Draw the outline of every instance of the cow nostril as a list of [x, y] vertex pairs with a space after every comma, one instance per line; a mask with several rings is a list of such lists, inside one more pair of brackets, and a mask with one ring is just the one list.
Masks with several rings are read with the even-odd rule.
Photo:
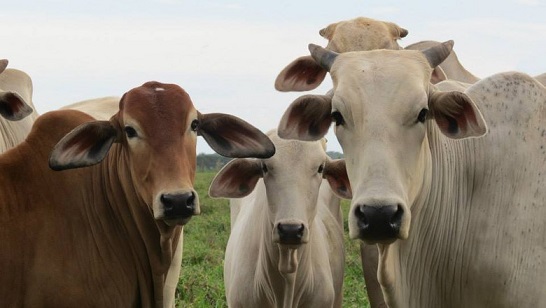
[[196, 201], [197, 197], [194, 192], [189, 192], [185, 193], [162, 194], [160, 197], [160, 201], [162, 204], [164, 211], [164, 215], [168, 217], [188, 217], [193, 215], [196, 207]]
[[399, 204], [397, 205], [397, 209], [396, 211], [392, 217], [390, 222], [393, 229], [397, 229], [397, 231], [400, 227], [402, 219], [402, 217], [404, 213], [403, 207]]
[[368, 220], [363, 210], [362, 211], [362, 207], [365, 207], [365, 205], [361, 206], [356, 206], [354, 212], [354, 213], [358, 220], [360, 225], [363, 227], [367, 227], [369, 225]]
[[195, 205], [195, 193], [193, 192], [191, 192], [191, 196], [188, 197], [186, 201], [186, 207], [189, 208], [193, 208]]

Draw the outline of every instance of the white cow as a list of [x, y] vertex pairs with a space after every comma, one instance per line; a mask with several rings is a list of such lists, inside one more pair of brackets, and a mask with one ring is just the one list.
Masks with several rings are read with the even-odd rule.
[[308, 96], [303, 103], [298, 100], [285, 112], [278, 133], [284, 137], [312, 140], [321, 138], [328, 129], [327, 123], [333, 119], [336, 125], [335, 132], [344, 152], [353, 195], [349, 219], [350, 237], [378, 245], [380, 256], [378, 275], [387, 304], [391, 307], [546, 307], [546, 192], [544, 188], [546, 169], [546, 88], [528, 75], [513, 72], [497, 74], [479, 81], [464, 92], [441, 92], [429, 83], [431, 71], [450, 53], [452, 41], [424, 51], [376, 51], [335, 54], [316, 46], [311, 47], [312, 55], [330, 71], [334, 85], [333, 97], [316, 96], [315, 102]]
[[350, 190], [343, 160], [330, 160], [320, 142], [306, 142], [281, 140], [274, 131], [267, 134], [276, 146], [276, 154], [268, 159], [236, 159], [227, 164], [214, 178], [209, 193], [212, 197], [243, 198], [235, 206], [240, 208], [232, 224], [232, 228], [226, 251], [224, 273], [227, 300], [230, 307], [341, 307], [344, 264], [343, 228], [339, 218], [339, 199], [334, 196], [330, 186], [341, 197], [350, 198]]
[[6, 68], [8, 64], [8, 60], [0, 60], [0, 153], [2, 153], [18, 144], [25, 139], [31, 129], [33, 123], [38, 114], [33, 110], [32, 95], [33, 88], [31, 78], [21, 70]]

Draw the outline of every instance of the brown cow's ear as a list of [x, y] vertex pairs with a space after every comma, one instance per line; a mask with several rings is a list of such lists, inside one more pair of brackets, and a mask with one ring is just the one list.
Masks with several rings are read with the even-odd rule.
[[442, 133], [451, 138], [458, 139], [483, 136], [487, 131], [487, 126], [480, 111], [472, 100], [464, 93], [455, 91], [447, 92], [439, 92], [434, 92], [429, 95], [429, 107], [436, 122]]
[[214, 151], [221, 155], [228, 157], [237, 158], [255, 157], [258, 158], [270, 158], [275, 152], [275, 147], [270, 139], [258, 129], [250, 124], [241, 119], [231, 115], [218, 113], [212, 113], [210, 114], [201, 114], [197, 130], [198, 134], [204, 137], [204, 138]]
[[284, 139], [293, 139], [307, 141], [315, 141], [320, 139], [325, 136], [332, 122], [331, 113], [331, 97], [326, 95], [305, 95], [296, 99], [288, 108], [282, 117], [278, 127], [278, 136]]
[[33, 110], [18, 93], [13, 92], [9, 91], [0, 92], [0, 115], [6, 119], [12, 121], [17, 121], [22, 119], [31, 114]]
[[346, 199], [352, 199], [352, 192], [346, 169], [345, 160], [343, 159], [328, 161], [324, 170], [323, 176], [329, 183], [332, 190], [338, 197]]
[[102, 161], [107, 154], [111, 146], [117, 140], [117, 129], [108, 121], [93, 121], [78, 126], [66, 135], [56, 144], [51, 153], [49, 159], [49, 165], [52, 170], [60, 170], [71, 169], [89, 166], [96, 164]]
[[239, 158], [231, 161], [219, 171], [213, 180], [209, 189], [209, 195], [214, 198], [238, 198], [245, 197], [253, 191], [259, 179], [262, 175], [261, 161], [256, 159], [244, 159]]
[[292, 62], [280, 72], [275, 81], [275, 90], [286, 92], [291, 91], [306, 91], [316, 89], [322, 82], [326, 75], [327, 71], [317, 64], [317, 62], [310, 56], [302, 56]]

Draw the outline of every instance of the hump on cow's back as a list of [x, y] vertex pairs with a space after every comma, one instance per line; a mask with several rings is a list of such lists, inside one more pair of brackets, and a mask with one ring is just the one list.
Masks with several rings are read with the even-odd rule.
[[92, 117], [82, 111], [66, 109], [67, 110], [57, 110], [45, 113], [37, 118], [33, 125], [32, 129], [27, 138], [27, 142], [31, 144], [36, 143], [43, 143], [55, 145], [56, 143], [72, 130], [83, 123], [96, 120]]

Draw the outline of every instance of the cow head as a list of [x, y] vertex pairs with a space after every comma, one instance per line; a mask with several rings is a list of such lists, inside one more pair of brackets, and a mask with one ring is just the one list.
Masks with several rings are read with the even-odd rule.
[[429, 82], [432, 69], [448, 55], [453, 43], [449, 41], [421, 52], [405, 50], [396, 51], [384, 50], [336, 54], [316, 46], [310, 46], [312, 56], [330, 72], [334, 85], [333, 96], [305, 96], [295, 101], [284, 114], [279, 127], [279, 135], [284, 138], [315, 140], [322, 137], [328, 130], [330, 121], [335, 121], [335, 133], [343, 149], [353, 195], [349, 219], [350, 238], [359, 238], [370, 243], [388, 243], [408, 237], [411, 218], [411, 206], [427, 186], [426, 180], [430, 178], [430, 152], [427, 136], [439, 131], [449, 138], [462, 138], [482, 136], [486, 131], [486, 126], [481, 114], [471, 99], [462, 92], [437, 92]]
[[330, 160], [324, 150], [324, 146], [320, 141], [308, 142], [281, 139], [277, 136], [276, 131], [272, 131], [268, 135], [276, 146], [276, 154], [269, 159], [236, 159], [227, 164], [216, 176], [212, 182], [208, 193], [213, 197], [239, 198], [249, 195], [253, 190], [261, 177], [265, 185], [269, 211], [270, 222], [273, 227], [272, 240], [281, 246], [294, 247], [307, 243], [310, 226], [315, 217], [317, 210], [316, 206], [320, 186], [323, 178], [327, 179], [335, 194], [343, 198], [351, 198], [351, 192], [343, 160]]
[[196, 140], [198, 135], [202, 135], [212, 148], [221, 154], [230, 157], [270, 157], [274, 152], [274, 146], [265, 135], [249, 124], [233, 116], [222, 114], [201, 114], [194, 107], [189, 95], [177, 85], [148, 82], [142, 86], [131, 90], [120, 99], [119, 112], [108, 121], [96, 121], [83, 124], [74, 129], [57, 144], [50, 155], [50, 167], [55, 170], [61, 170], [89, 166], [99, 163], [110, 151], [114, 151], [113, 143], [120, 144], [115, 149], [127, 163], [118, 168], [127, 168], [131, 179], [123, 179], [134, 187], [142, 200], [151, 208], [155, 219], [164, 221], [168, 224], [185, 224], [192, 216], [200, 213], [198, 197], [193, 187], [196, 165]]
[[[408, 31], [391, 22], [381, 21], [363, 17], [353, 19], [334, 23], [319, 31], [320, 35], [329, 41], [326, 49], [340, 53], [354, 51], [362, 51], [378, 49], [401, 49], [398, 40], [406, 36]], [[275, 84], [275, 88], [280, 91], [306, 91], [314, 89], [320, 85], [326, 76], [327, 70], [321, 66], [310, 56], [302, 56], [292, 62], [286, 67], [281, 72], [276, 79]]]

